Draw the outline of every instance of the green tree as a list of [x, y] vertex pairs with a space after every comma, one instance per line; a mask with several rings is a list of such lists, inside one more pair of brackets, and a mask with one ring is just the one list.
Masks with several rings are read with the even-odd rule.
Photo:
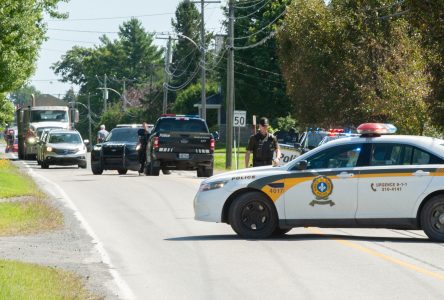
[[428, 98], [429, 111], [435, 125], [444, 130], [444, 41], [444, 1], [422, 0], [407, 0], [404, 6], [404, 12], [409, 12], [404, 15], [405, 19], [411, 23], [421, 34], [421, 40], [422, 44], [429, 52], [427, 59], [430, 72], [432, 77], [431, 82], [431, 91]]
[[38, 54], [39, 48], [45, 39], [46, 27], [43, 17], [45, 13], [49, 13], [52, 17], [65, 17], [55, 11], [58, 2], [68, 2], [64, 0], [40, 0], [42, 1], [30, 0], [19, 1], [13, 0], [2, 0], [0, 6], [0, 71], [0, 93], [9, 92], [20, 87], [32, 74], [35, 69], [35, 64]]
[[25, 0], [21, 1], [11, 0], [2, 0], [0, 3], [0, 96], [0, 124], [11, 120], [13, 113], [12, 104], [6, 99], [5, 94], [19, 88], [32, 74], [35, 70], [35, 63], [38, 56], [38, 52], [41, 45], [45, 39], [46, 27], [43, 16], [46, 13], [55, 18], [61, 18], [66, 17], [56, 11], [58, 2], [67, 2], [67, 0]]
[[[236, 109], [245, 109], [250, 114], [272, 118], [281, 117], [286, 115], [293, 110], [292, 105], [287, 96], [285, 82], [282, 76], [278, 59], [276, 38], [271, 34], [280, 26], [283, 13], [289, 0], [268, 1], [264, 2], [259, 2], [255, 5], [251, 1], [245, 0], [236, 2], [235, 11], [234, 34], [234, 47], [246, 47], [248, 48], [235, 50], [235, 87]], [[226, 59], [223, 59], [218, 67], [224, 87], [222, 91], [226, 91]], [[261, 41], [265, 42], [249, 48]]]
[[25, 84], [25, 85], [9, 94], [9, 98], [13, 103], [17, 105], [21, 105], [26, 102], [30, 100], [32, 93], [36, 96], [40, 95], [42, 93], [39, 91], [32, 85]]
[[[200, 36], [201, 16], [194, 3], [189, 0], [183, 0], [178, 5], [176, 9], [175, 16], [171, 21], [174, 31], [179, 34], [177, 43], [174, 45], [171, 65], [170, 69], [172, 73], [171, 85], [175, 86], [179, 86], [188, 81], [190, 77], [197, 73], [194, 71], [198, 70], [200, 55], [199, 49], [186, 39], [179, 35], [183, 35], [188, 37], [193, 40], [196, 44], [200, 44]], [[199, 77], [195, 76], [191, 83], [196, 83]]]
[[[178, 92], [177, 97], [172, 109], [173, 113], [182, 114], [197, 114], [197, 108], [195, 108], [193, 104], [200, 103], [201, 99], [201, 87], [202, 87], [201, 83], [196, 83], [183, 90]], [[206, 93], [207, 97], [217, 94], [217, 83], [211, 82], [206, 85]]]
[[287, 82], [288, 93], [297, 110], [296, 117], [304, 125], [330, 126], [347, 125], [358, 125], [363, 122], [373, 121], [392, 122], [397, 126], [400, 132], [422, 134], [424, 127], [428, 120], [426, 97], [430, 90], [428, 75], [425, 62], [425, 54], [420, 44], [416, 33], [403, 18], [386, 17], [393, 12], [380, 9], [394, 7], [395, 0], [365, 2], [365, 1], [336, 0], [327, 5], [321, 0], [313, 0], [307, 1], [297, 0], [290, 5], [285, 21], [286, 26], [279, 35], [281, 65]]
[[[86, 105], [89, 94], [91, 102], [91, 109], [96, 121], [100, 120], [104, 105], [102, 92], [98, 88], [103, 88], [106, 73], [107, 87], [120, 92], [118, 94], [110, 90], [108, 102], [109, 106], [116, 104], [122, 109], [124, 100], [118, 95], [124, 93], [124, 86], [126, 91], [125, 96], [130, 103], [137, 102], [138, 109], [149, 115], [153, 111], [157, 111], [156, 107], [161, 107], [161, 96], [162, 62], [162, 50], [153, 44], [153, 35], [147, 32], [138, 19], [132, 19], [119, 27], [118, 39], [112, 41], [106, 36], [100, 37], [100, 45], [90, 48], [74, 47], [65, 54], [62, 59], [53, 65], [54, 72], [60, 75], [63, 81], [72, 83], [80, 86], [78, 101]], [[82, 122], [78, 127], [82, 134], [86, 133], [88, 122]], [[85, 118], [86, 110], [79, 108]]]

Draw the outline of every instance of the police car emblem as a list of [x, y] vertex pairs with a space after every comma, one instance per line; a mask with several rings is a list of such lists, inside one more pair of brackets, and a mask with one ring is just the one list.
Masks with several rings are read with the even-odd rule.
[[316, 197], [317, 198], [309, 203], [312, 207], [316, 204], [323, 205], [329, 204], [331, 206], [335, 205], [334, 201], [328, 199], [328, 196], [332, 193], [333, 189], [333, 185], [331, 179], [325, 176], [320, 176], [314, 177], [311, 187], [312, 192]]

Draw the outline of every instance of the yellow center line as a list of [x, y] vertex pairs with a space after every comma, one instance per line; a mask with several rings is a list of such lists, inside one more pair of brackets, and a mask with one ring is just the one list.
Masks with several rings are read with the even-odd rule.
[[[349, 241], [345, 240], [337, 239], [333, 239], [334, 241], [343, 245], [360, 251], [368, 254], [382, 259], [403, 267], [434, 278], [444, 281], [444, 275], [425, 269], [410, 263], [408, 263], [390, 256], [386, 255], [371, 249]], [[310, 227], [306, 229], [315, 234], [325, 235], [326, 234], [317, 228]]]

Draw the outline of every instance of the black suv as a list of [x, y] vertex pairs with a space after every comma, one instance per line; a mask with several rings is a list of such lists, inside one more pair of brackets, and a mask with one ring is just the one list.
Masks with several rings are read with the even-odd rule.
[[105, 142], [95, 145], [91, 153], [91, 167], [93, 174], [98, 175], [102, 174], [104, 170], [117, 170], [120, 175], [126, 174], [128, 170], [139, 171], [140, 165], [138, 158], [138, 131], [142, 127], [122, 127], [120, 128], [114, 128], [106, 138]]
[[161, 168], [165, 173], [169, 170], [197, 170], [197, 177], [209, 177], [213, 175], [213, 166], [215, 141], [212, 135], [210, 134], [205, 120], [195, 116], [163, 115], [158, 119], [150, 136], [149, 144], [147, 148], [147, 163], [144, 171], [146, 175], [158, 176]]

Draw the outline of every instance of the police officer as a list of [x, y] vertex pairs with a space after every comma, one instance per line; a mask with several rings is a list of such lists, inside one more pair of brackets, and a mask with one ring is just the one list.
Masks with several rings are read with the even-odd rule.
[[100, 124], [100, 129], [97, 133], [97, 143], [101, 143], [104, 142], [109, 133], [105, 128], [105, 126], [103, 123], [101, 126]]
[[138, 151], [138, 157], [140, 164], [139, 174], [143, 173], [144, 167], [145, 167], [146, 159], [147, 145], [149, 140], [150, 134], [149, 130], [148, 129], [148, 125], [145, 121], [144, 123], [143, 121], [142, 128], [138, 130], [138, 142], [140, 146], [139, 150]]
[[[272, 165], [273, 163], [277, 165], [279, 162], [281, 154], [279, 145], [275, 136], [268, 132], [269, 120], [264, 117], [259, 120], [259, 130], [256, 134], [251, 136], [246, 150], [245, 161], [245, 165], [247, 169], [249, 167], [250, 155], [251, 151], [253, 154], [253, 167], [259, 166], [263, 166]], [[276, 157], [277, 158], [273, 159], [273, 154], [276, 153]]]

